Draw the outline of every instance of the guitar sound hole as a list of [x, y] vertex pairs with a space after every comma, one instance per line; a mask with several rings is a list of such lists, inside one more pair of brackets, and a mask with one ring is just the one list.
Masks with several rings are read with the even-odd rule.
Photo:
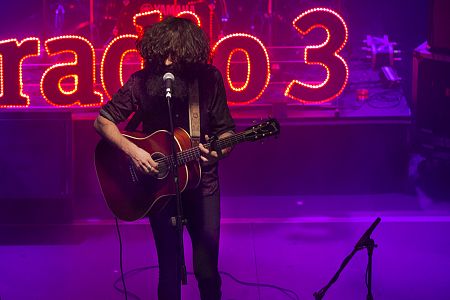
[[156, 161], [160, 160], [160, 162], [158, 162], [158, 168], [159, 174], [158, 172], [157, 177], [158, 179], [162, 179], [166, 178], [169, 172], [169, 167], [166, 160], [162, 160], [165, 156], [165, 155], [159, 152], [156, 152], [151, 155], [151, 156], [154, 161]]

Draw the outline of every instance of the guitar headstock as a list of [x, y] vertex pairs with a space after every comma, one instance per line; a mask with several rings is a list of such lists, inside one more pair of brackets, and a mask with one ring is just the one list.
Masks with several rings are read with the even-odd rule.
[[243, 132], [245, 135], [245, 140], [248, 141], [256, 141], [266, 137], [277, 135], [279, 134], [280, 130], [280, 126], [279, 122], [275, 119], [272, 118], [255, 125], [248, 128]]

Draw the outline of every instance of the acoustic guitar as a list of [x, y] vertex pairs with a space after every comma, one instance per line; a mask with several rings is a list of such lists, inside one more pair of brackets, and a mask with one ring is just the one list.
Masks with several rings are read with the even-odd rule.
[[[103, 139], [98, 144], [95, 150], [95, 167], [103, 195], [111, 211], [121, 220], [130, 221], [136, 220], [156, 212], [164, 206], [176, 190], [171, 168], [177, 168], [179, 179], [179, 188], [181, 192], [187, 189], [193, 189], [199, 185], [201, 177], [201, 166], [199, 160], [201, 153], [199, 147], [193, 147], [189, 134], [181, 128], [176, 128], [174, 132], [177, 147], [175, 158], [171, 154], [171, 133], [162, 129], [147, 136], [137, 132], [123, 132], [124, 136], [139, 147], [150, 153], [153, 160], [158, 163], [158, 175], [152, 175], [144, 174], [137, 169], [129, 156], [112, 144]], [[247, 141], [256, 141], [266, 137], [277, 135], [280, 131], [280, 126], [277, 120], [270, 119], [261, 123], [248, 128], [242, 132], [220, 139], [214, 140], [204, 145], [208, 149], [220, 150]]]

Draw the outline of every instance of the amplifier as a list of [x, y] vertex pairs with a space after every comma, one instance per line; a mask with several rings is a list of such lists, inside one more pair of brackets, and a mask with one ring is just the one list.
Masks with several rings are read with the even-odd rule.
[[450, 0], [428, 0], [429, 6], [428, 29], [428, 43], [432, 51], [445, 51], [450, 53]]
[[414, 50], [413, 65], [413, 109], [416, 119], [416, 124], [419, 129], [424, 129], [429, 131], [436, 135], [450, 137], [450, 55], [434, 53], [429, 51], [425, 43]]

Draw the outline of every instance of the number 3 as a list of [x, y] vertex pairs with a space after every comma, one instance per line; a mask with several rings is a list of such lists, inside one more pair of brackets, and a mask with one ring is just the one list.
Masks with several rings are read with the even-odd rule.
[[324, 67], [327, 75], [325, 80], [318, 84], [309, 84], [294, 79], [288, 86], [285, 92], [286, 96], [304, 103], [317, 104], [329, 101], [340, 95], [346, 86], [348, 79], [348, 67], [346, 62], [339, 54], [347, 42], [348, 36], [348, 29], [342, 17], [332, 10], [324, 8], [316, 8], [307, 11], [300, 15], [293, 21], [293, 25], [301, 35], [306, 35], [316, 28], [321, 28], [326, 31], [327, 39], [320, 45], [307, 46], [305, 50], [304, 59], [306, 64], [315, 65], [320, 65]]

